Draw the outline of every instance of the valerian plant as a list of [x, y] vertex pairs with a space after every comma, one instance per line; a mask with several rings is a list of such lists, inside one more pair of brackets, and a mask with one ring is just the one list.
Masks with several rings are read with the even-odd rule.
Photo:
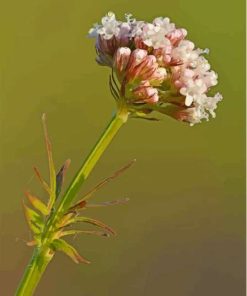
[[[222, 94], [208, 95], [211, 88], [217, 84], [217, 74], [212, 70], [205, 56], [210, 50], [196, 48], [193, 42], [187, 39], [187, 31], [182, 28], [178, 28], [167, 18], [160, 17], [156, 18], [150, 23], [143, 21], [138, 21], [130, 15], [125, 15], [125, 21], [117, 20], [114, 13], [110, 12], [89, 31], [89, 37], [94, 38], [98, 64], [109, 67], [111, 71], [109, 78], [109, 85], [111, 93], [116, 101], [116, 112], [96, 144], [74, 177], [64, 194], [60, 197], [64, 176], [71, 161], [67, 160], [57, 174], [54, 166], [50, 141], [48, 136], [44, 115], [43, 121], [49, 166], [50, 180], [48, 185], [35, 167], [35, 173], [49, 197], [47, 204], [43, 203], [39, 198], [29, 192], [26, 195], [32, 208], [24, 203], [24, 209], [28, 224], [33, 234], [33, 239], [27, 244], [34, 247], [33, 257], [24, 274], [16, 294], [28, 296], [33, 294], [48, 264], [54, 256], [56, 251], [62, 251], [70, 257], [76, 263], [90, 263], [87, 259], [81, 256], [74, 247], [63, 238], [70, 235], [85, 234], [92, 234], [100, 236], [107, 236], [116, 234], [111, 228], [102, 222], [82, 215], [82, 211], [90, 207], [94, 207], [125, 203], [126, 199], [96, 204], [90, 204], [88, 200], [97, 190], [131, 166], [134, 160], [109, 177], [101, 182], [76, 202], [74, 202], [82, 185], [87, 178], [101, 156], [121, 127], [131, 118], [137, 118], [149, 120], [159, 120], [158, 114], [167, 115], [177, 120], [185, 122], [192, 126], [204, 119], [209, 120], [210, 116], [215, 117], [215, 111], [218, 102], [222, 100]], [[84, 230], [72, 229], [74, 225], [82, 222], [96, 226], [100, 230]]]

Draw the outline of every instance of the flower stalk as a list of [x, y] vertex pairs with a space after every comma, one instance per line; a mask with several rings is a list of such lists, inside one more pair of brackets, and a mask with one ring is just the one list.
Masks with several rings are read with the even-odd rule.
[[117, 133], [121, 126], [127, 121], [128, 115], [127, 111], [123, 109], [119, 111], [116, 115], [114, 115], [109, 124], [106, 128], [102, 135], [99, 139], [95, 146], [89, 154], [84, 163], [76, 175], [68, 189], [58, 208], [58, 212], [62, 212], [62, 211], [67, 209], [70, 204], [78, 191], [83, 182], [85, 181], [92, 170], [101, 156], [112, 140]]

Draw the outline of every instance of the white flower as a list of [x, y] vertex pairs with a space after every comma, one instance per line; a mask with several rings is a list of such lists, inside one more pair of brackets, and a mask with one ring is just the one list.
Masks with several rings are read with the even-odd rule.
[[209, 97], [204, 94], [199, 96], [195, 96], [194, 99], [194, 103], [195, 107], [191, 108], [190, 121], [191, 125], [193, 125], [200, 122], [204, 119], [209, 120], [209, 116], [208, 112], [210, 113], [212, 117], [216, 117], [215, 110], [217, 107], [218, 102], [222, 100], [223, 98], [221, 94], [217, 93], [214, 97]]
[[175, 29], [175, 25], [171, 23], [170, 22], [169, 18], [162, 18], [160, 17], [155, 19], [154, 20], [152, 24], [148, 23], [142, 26], [142, 31], [139, 35], [143, 40], [144, 44], [155, 49], [162, 48], [170, 45], [170, 40], [164, 36], [166, 35]]
[[108, 12], [108, 14], [107, 15], [103, 17], [101, 21], [102, 25], [97, 25], [99, 24], [94, 25], [94, 27], [89, 30], [89, 35], [90, 37], [94, 37], [98, 35], [101, 35], [105, 40], [109, 40], [110, 39], [114, 36], [118, 36], [118, 35], [120, 31], [119, 25], [120, 23], [116, 20], [115, 15], [113, 12]]
[[[196, 48], [192, 41], [185, 39], [187, 35], [187, 31], [182, 28], [176, 28], [175, 24], [170, 22], [170, 18], [156, 17], [151, 23], [136, 20], [131, 14], [126, 14], [123, 22], [117, 20], [114, 13], [111, 12], [101, 19], [101, 24], [96, 24], [89, 32], [89, 36], [96, 39], [97, 62], [101, 65], [112, 67], [113, 73], [110, 79], [110, 84], [111, 90], [115, 97], [125, 101], [131, 112], [135, 112], [149, 114], [154, 111], [158, 111], [174, 118], [194, 124], [200, 122], [204, 119], [208, 120], [210, 115], [215, 118], [215, 112], [218, 102], [222, 100], [222, 96], [219, 93], [214, 96], [207, 96], [209, 89], [218, 83], [218, 74], [212, 70], [208, 60], [202, 55], [210, 53], [208, 49], [204, 49]], [[118, 80], [117, 83], [114, 77]]]
[[130, 35], [130, 37], [134, 38], [136, 37], [140, 37], [142, 35], [142, 31], [145, 24], [145, 22], [143, 21], [135, 21], [133, 24], [132, 29]]
[[199, 54], [194, 48], [195, 46], [193, 42], [186, 40], [182, 40], [178, 45], [178, 46], [173, 49], [171, 54], [174, 59], [180, 60], [184, 63], [188, 64], [192, 63], [198, 58]]
[[168, 17], [162, 18], [164, 17], [158, 17], [153, 20], [153, 24], [162, 28], [164, 33], [165, 33], [165, 35], [170, 32], [174, 30], [175, 29], [175, 25], [174, 23], [170, 23], [170, 19]]
[[131, 14], [127, 14], [126, 12], [125, 16], [127, 23], [132, 25], [136, 23], [136, 19], [132, 17], [134, 16]]
[[185, 104], [186, 106], [190, 106], [194, 100], [194, 96], [203, 94], [204, 93], [207, 91], [207, 87], [203, 80], [202, 79], [198, 79], [194, 80], [193, 79], [189, 79], [186, 86], [181, 88], [180, 91], [181, 94], [185, 96], [186, 96]]

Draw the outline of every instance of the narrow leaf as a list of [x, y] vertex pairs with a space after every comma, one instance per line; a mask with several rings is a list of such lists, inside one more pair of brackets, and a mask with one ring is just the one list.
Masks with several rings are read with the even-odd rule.
[[46, 124], [46, 116], [47, 115], [43, 114], [42, 119], [43, 126], [45, 139], [46, 147], [48, 158], [49, 167], [50, 179], [50, 191], [51, 189], [50, 195], [50, 199], [48, 204], [48, 208], [49, 210], [53, 207], [56, 197], [56, 174], [53, 160], [51, 143], [49, 139], [48, 132]]
[[79, 255], [79, 254], [74, 247], [69, 244], [65, 241], [61, 239], [57, 239], [52, 242], [52, 247], [56, 252], [56, 250], [64, 252], [67, 255], [76, 263], [84, 263], [89, 264], [90, 262], [86, 259]]
[[26, 195], [33, 207], [38, 210], [45, 216], [49, 215], [49, 212], [46, 206], [40, 199], [33, 195], [32, 195], [28, 192], [26, 192]]
[[40, 246], [41, 244], [41, 237], [40, 232], [39, 234], [35, 234], [33, 235], [33, 239], [30, 241], [25, 241], [26, 245], [30, 247], [36, 246]]
[[56, 176], [56, 197], [57, 199], [60, 193], [64, 182], [65, 174], [71, 162], [70, 159], [68, 159], [61, 168]]
[[75, 214], [74, 212], [71, 212], [64, 214], [62, 218], [59, 221], [56, 226], [59, 228], [60, 228], [68, 226], [74, 222], [75, 222]]
[[79, 217], [75, 217], [75, 222], [83, 222], [91, 224], [104, 229], [113, 235], [116, 235], [115, 231], [110, 227], [102, 222], [101, 221], [86, 217], [78, 216]]
[[82, 200], [78, 202], [73, 206], [69, 209], [69, 211], [73, 211], [76, 210], [74, 211], [80, 210], [86, 207], [87, 203], [87, 201], [83, 200]]
[[43, 222], [40, 216], [35, 211], [28, 207], [23, 203], [24, 211], [27, 222], [31, 230], [36, 234], [40, 234], [41, 230], [43, 226]]
[[83, 234], [94, 235], [104, 237], [109, 237], [109, 233], [102, 231], [85, 230], [68, 230], [66, 231], [62, 231], [59, 235], [59, 237], [61, 237], [69, 235]]
[[26, 245], [32, 247], [32, 246], [36, 246], [37, 245], [37, 241], [35, 240], [31, 240], [33, 241], [26, 242]]
[[96, 203], [90, 204], [92, 203], [87, 203], [86, 207], [88, 208], [95, 207], [105, 207], [115, 205], [125, 204], [130, 200], [128, 198], [116, 200], [105, 202]]
[[131, 118], [137, 119], [141, 119], [151, 121], [160, 121], [160, 119], [159, 118], [144, 116], [143, 115], [139, 116], [138, 115], [136, 116], [132, 115]]
[[51, 192], [51, 191], [48, 185], [44, 180], [41, 175], [39, 171], [35, 166], [34, 169], [33, 167], [36, 176], [45, 190], [49, 195]]
[[72, 207], [73, 209], [77, 209], [77, 206], [80, 210], [82, 201], [84, 201], [88, 199], [96, 192], [105, 185], [109, 182], [113, 180], [124, 172], [133, 165], [136, 161], [136, 159], [134, 159], [126, 165], [121, 168], [114, 173], [114, 174], [107, 178], [103, 180], [87, 193], [84, 196], [81, 200]]

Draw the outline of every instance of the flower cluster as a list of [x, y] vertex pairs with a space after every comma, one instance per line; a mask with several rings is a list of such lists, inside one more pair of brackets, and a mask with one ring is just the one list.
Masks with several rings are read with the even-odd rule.
[[169, 18], [158, 17], [154, 19], [152, 23], [148, 23], [143, 21], [138, 21], [128, 14], [124, 22], [116, 20], [115, 13], [109, 12], [106, 16], [102, 18], [101, 24], [95, 24], [93, 28], [89, 30], [89, 36], [96, 39], [97, 62], [101, 65], [109, 66], [112, 70], [112, 74], [110, 77], [110, 86], [113, 96], [127, 106], [129, 112], [133, 115], [144, 118], [153, 111], [157, 111], [182, 121], [188, 122], [192, 125], [199, 122], [203, 119], [209, 120], [209, 115], [215, 118], [215, 111], [217, 104], [223, 97], [218, 93], [213, 96], [208, 96], [207, 94], [211, 87], [217, 84], [217, 74], [210, 69], [210, 65], [204, 55], [209, 53], [208, 49], [203, 50], [195, 47], [194, 43], [186, 39], [187, 31], [182, 28], [176, 28], [174, 24], [170, 22]]

